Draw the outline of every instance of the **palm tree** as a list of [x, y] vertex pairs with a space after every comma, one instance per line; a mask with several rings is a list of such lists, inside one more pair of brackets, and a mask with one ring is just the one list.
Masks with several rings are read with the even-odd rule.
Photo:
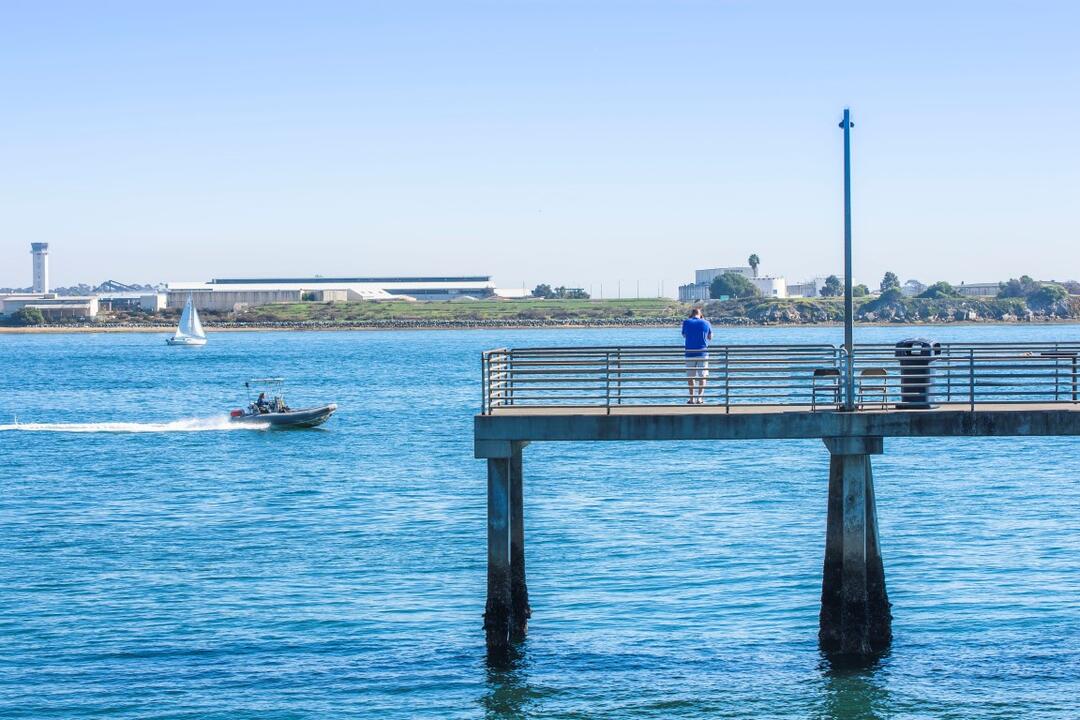
[[751, 254], [748, 259], [748, 264], [752, 267], [753, 276], [756, 278], [758, 274], [758, 267], [760, 263], [760, 260], [757, 254]]

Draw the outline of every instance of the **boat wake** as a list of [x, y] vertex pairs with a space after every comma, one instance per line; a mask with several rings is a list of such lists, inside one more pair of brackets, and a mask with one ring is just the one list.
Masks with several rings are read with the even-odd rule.
[[54, 423], [30, 423], [16, 422], [9, 424], [0, 424], [0, 432], [9, 431], [70, 433], [155, 433], [251, 430], [266, 430], [269, 424], [243, 423], [230, 422], [227, 416], [206, 418], [190, 418], [161, 423], [145, 422]]

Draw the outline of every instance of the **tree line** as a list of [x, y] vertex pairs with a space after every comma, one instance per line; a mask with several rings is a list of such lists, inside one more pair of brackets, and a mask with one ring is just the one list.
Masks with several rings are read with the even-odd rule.
[[532, 293], [533, 297], [547, 299], [589, 299], [591, 295], [582, 288], [570, 288], [562, 286], [554, 288], [547, 284], [538, 284]]
[[[1070, 281], [1061, 283], [1036, 281], [1025, 274], [1018, 279], [1014, 278], [1000, 284], [996, 297], [1000, 299], [1020, 298], [1044, 305], [1060, 301], [1072, 294], [1080, 294], [1080, 282]], [[728, 272], [714, 278], [709, 287], [710, 299], [742, 299], [759, 297], [761, 292], [750, 279], [738, 272]], [[924, 299], [958, 298], [964, 296], [958, 288], [945, 281], [938, 281], [927, 286], [910, 279], [906, 284], [910, 288], [907, 294]], [[905, 295], [899, 277], [891, 271], [885, 273], [879, 285], [879, 294], [886, 300], [899, 299]], [[845, 289], [843, 282], [835, 275], [829, 275], [818, 292], [821, 297], [839, 297], [844, 295]], [[870, 294], [868, 286], [860, 283], [852, 288], [852, 297], [864, 297]]]

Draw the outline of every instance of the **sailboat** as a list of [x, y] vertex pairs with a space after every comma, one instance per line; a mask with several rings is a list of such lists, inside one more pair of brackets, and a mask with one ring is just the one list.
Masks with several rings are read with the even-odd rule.
[[192, 297], [189, 295], [182, 312], [178, 326], [174, 336], [166, 339], [166, 343], [171, 346], [183, 346], [187, 347], [202, 346], [207, 342], [206, 335], [199, 319], [197, 311], [193, 305]]

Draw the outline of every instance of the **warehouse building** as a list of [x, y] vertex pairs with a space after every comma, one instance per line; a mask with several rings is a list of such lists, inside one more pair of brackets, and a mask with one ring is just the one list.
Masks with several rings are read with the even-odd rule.
[[171, 282], [167, 284], [167, 307], [181, 308], [189, 296], [198, 310], [233, 311], [246, 307], [280, 303], [296, 303], [304, 301], [329, 302], [384, 301], [390, 300], [441, 301], [472, 298], [479, 299], [517, 295], [517, 291], [505, 294], [496, 290], [491, 276], [462, 276], [458, 277], [392, 277], [232, 278], [214, 279], [208, 282]]
[[99, 304], [102, 310], [115, 311], [141, 311], [151, 313], [155, 313], [166, 308], [166, 295], [162, 293], [118, 292], [98, 293]]
[[0, 299], [0, 315], [9, 316], [23, 308], [30, 308], [39, 310], [47, 322], [65, 319], [89, 320], [95, 318], [99, 310], [99, 299], [94, 296], [59, 296], [54, 293], [33, 293], [6, 296]]

